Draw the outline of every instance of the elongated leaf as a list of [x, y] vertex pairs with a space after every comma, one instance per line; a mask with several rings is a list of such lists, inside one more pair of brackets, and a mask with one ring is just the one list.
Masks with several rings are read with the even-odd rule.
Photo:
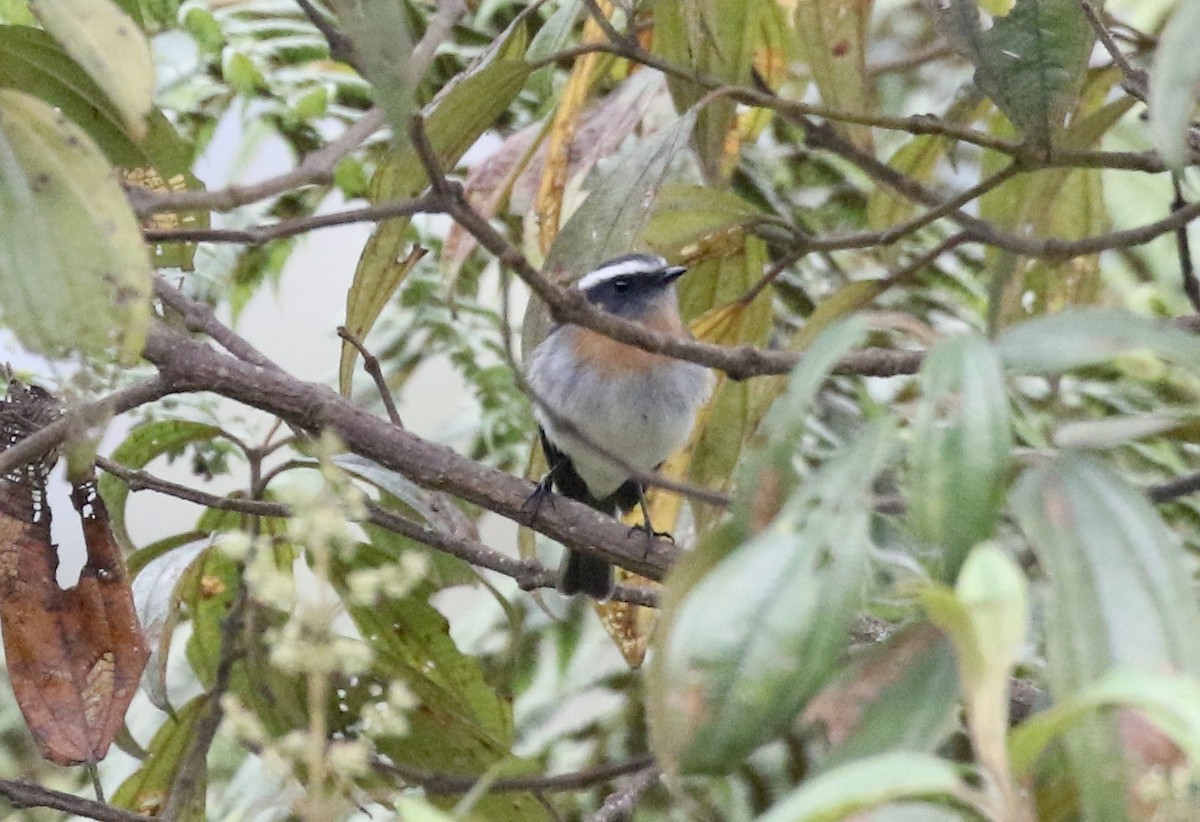
[[[210, 441], [223, 435], [222, 429], [212, 425], [184, 420], [159, 420], [136, 426], [111, 455], [111, 459], [128, 468], [140, 469], [159, 456], [179, 454], [190, 443]], [[121, 478], [105, 473], [98, 482], [99, 490], [111, 513], [113, 530], [119, 542], [128, 549], [132, 550], [132, 542], [125, 527], [125, 511], [129, 494], [129, 487]]]
[[818, 722], [824, 729], [830, 750], [817, 759], [817, 767], [823, 771], [870, 755], [897, 750], [932, 753], [958, 725], [959, 681], [953, 645], [930, 623], [918, 623], [899, 629], [891, 636], [858, 652], [833, 682], [825, 688], [807, 705], [803, 717], [806, 722]]
[[0, 221], [6, 228], [0, 247], [0, 291], [4, 294], [2, 319], [29, 348], [56, 357], [74, 350], [101, 357], [117, 351], [124, 360], [139, 354], [149, 321], [150, 265], [139, 227], [102, 154], [85, 134], [44, 103], [18, 92], [0, 90]]
[[[341, 722], [354, 721], [362, 705], [379, 700], [371, 686], [404, 683], [420, 707], [407, 716], [409, 727], [404, 734], [375, 736], [376, 748], [395, 762], [430, 771], [469, 776], [528, 773], [535, 765], [510, 754], [513, 738], [511, 704], [488, 684], [478, 660], [459, 651], [450, 636], [448, 622], [423, 598], [428, 588], [403, 597], [384, 596], [369, 605], [355, 596], [350, 583], [352, 572], [389, 566], [395, 559], [386, 551], [365, 543], [351, 560], [338, 560], [333, 579], [359, 632], [375, 653], [371, 675], [345, 685], [342, 700], [348, 709], [339, 717]], [[530, 792], [487, 796], [474, 807], [481, 817], [499, 822], [521, 822], [549, 818], [545, 810]]]
[[1067, 312], [1034, 319], [1006, 330], [996, 341], [997, 350], [1006, 368], [1021, 374], [1051, 374], [1105, 362], [1118, 355], [1140, 351], [1149, 351], [1170, 362], [1193, 368], [1200, 366], [1200, 339], [1182, 330], [1128, 312], [1106, 309]]
[[148, 129], [145, 120], [152, 107], [155, 82], [154, 64], [149, 45], [136, 22], [110, 0], [30, 0], [30, 7], [46, 29], [101, 88], [116, 107], [128, 132], [140, 141]]
[[917, 412], [909, 454], [908, 499], [909, 522], [917, 536], [942, 549], [941, 572], [945, 580], [952, 580], [971, 546], [989, 537], [994, 527], [1004, 495], [1004, 481], [1012, 440], [1008, 401], [1002, 368], [992, 346], [980, 336], [970, 334], [951, 337], [932, 349], [922, 365], [920, 379], [921, 400]]
[[1160, 36], [1149, 84], [1150, 133], [1166, 164], [1179, 172], [1185, 165], [1189, 155], [1188, 132], [1195, 112], [1197, 84], [1200, 80], [1200, 49], [1196, 48], [1195, 37], [1200, 28], [1200, 2], [1181, 2], [1176, 7], [1174, 13]]
[[[718, 772], [733, 765], [787, 726], [824, 682], [847, 641], [847, 626], [863, 592], [870, 543], [868, 491], [884, 456], [889, 426], [879, 423], [869, 427], [855, 443], [825, 465], [785, 505], [771, 526], [716, 564], [693, 587], [666, 600], [667, 630], [661, 631], [648, 678], [648, 705], [652, 749], [665, 768], [685, 772]], [[672, 575], [666, 583], [668, 592], [677, 583]]]
[[[155, 734], [148, 748], [148, 756], [139, 769], [129, 776], [112, 796], [111, 803], [116, 807], [147, 815], [158, 815], [167, 804], [184, 756], [196, 732], [195, 723], [209, 703], [209, 695], [201, 694], [190, 701], [172, 716], [168, 718]], [[183, 810], [180, 822], [197, 822], [204, 819], [206, 778], [190, 782], [194, 790], [188, 800], [176, 805]]]
[[[1178, 540], [1141, 493], [1127, 485], [1106, 466], [1090, 458], [1069, 453], [1028, 470], [1012, 493], [1012, 510], [1050, 579], [1046, 634], [1048, 682], [1057, 700], [1066, 700], [1117, 667], [1152, 672], [1171, 670], [1195, 675], [1200, 669], [1200, 650], [1194, 640], [1200, 629], [1200, 609], [1196, 604]], [[1082, 807], [1093, 817], [1125, 807], [1124, 765], [1111, 720], [1095, 718], [1076, 725], [1066, 737], [1066, 750], [1079, 784]]]
[[413, 40], [402, 4], [388, 0], [332, 0], [331, 4], [343, 32], [352, 41], [356, 65], [371, 83], [378, 103], [387, 116], [396, 135], [407, 135], [414, 86], [420, 78], [413, 75], [409, 64], [413, 49]]
[[991, 27], [985, 31], [981, 28], [976, 0], [955, 0], [942, 6], [943, 11], [939, 18], [955, 40], [961, 44], [975, 68], [975, 81], [1006, 115], [1034, 143], [1047, 148], [1077, 99], [1093, 40], [1091, 29], [1076, 0], [1018, 0], [1007, 15], [995, 18]]
[[882, 754], [858, 760], [814, 777], [759, 818], [759, 822], [836, 822], [853, 817], [860, 812], [903, 800], [960, 801], [966, 787], [953, 764], [931, 755], [907, 752]]
[[1101, 709], [1116, 707], [1134, 708], [1148, 718], [1188, 755], [1192, 762], [1200, 761], [1200, 684], [1195, 677], [1127, 670], [1116, 670], [1099, 681], [1051, 708], [1032, 717], [1010, 735], [1010, 748], [1014, 769], [1019, 777], [1028, 774], [1050, 742], [1068, 731], [1084, 717]]
[[132, 594], [139, 620], [144, 630], [150, 653], [142, 684], [152, 703], [161, 710], [168, 713], [172, 710], [166, 688], [166, 670], [169, 650], [178, 613], [179, 599], [176, 592], [177, 583], [207, 545], [207, 540], [195, 540], [152, 561], [133, 579]]
[[[561, 229], [543, 265], [545, 271], [577, 279], [604, 261], [642, 247], [639, 235], [652, 213], [658, 195], [665, 184], [672, 159], [685, 148], [695, 122], [696, 112], [689, 112], [671, 125], [640, 142], [603, 174], [594, 174], [586, 187], [592, 192]], [[542, 301], [531, 300], [523, 320], [522, 348], [527, 354], [544, 337], [549, 327], [549, 315]]]
[[[1103, 179], [1097, 169], [1058, 168], [1018, 175], [984, 195], [980, 201], [980, 217], [1011, 232], [1071, 240], [1101, 234], [1109, 229], [1108, 209], [1104, 201]], [[990, 328], [1002, 328], [1034, 315], [1060, 312], [1066, 308], [1095, 303], [1101, 292], [1099, 255], [1085, 255], [1066, 260], [1022, 258], [990, 248], [985, 256], [991, 277], [992, 300], [989, 309]], [[1090, 151], [1134, 103], [1127, 95], [1108, 103], [1113, 87], [1120, 82], [1120, 72], [1115, 70], [1090, 73], [1079, 103], [1072, 113], [1070, 125], [1055, 138], [1056, 145]], [[1011, 159], [997, 152], [985, 152], [980, 171], [987, 176], [1007, 168]], [[1001, 137], [1017, 137], [1011, 125], [994, 116], [990, 130]]]
[[1191, 410], [1181, 411], [1166, 411], [1071, 422], [1063, 425], [1054, 434], [1054, 444], [1061, 448], [1077, 448], [1102, 449], [1115, 447], [1142, 439], [1164, 437], [1184, 442], [1194, 442], [1200, 439], [1200, 415]]
[[637, 248], [639, 235], [652, 212], [658, 195], [665, 183], [671, 161], [685, 147], [695, 122], [695, 112], [689, 112], [664, 129], [642, 142], [607, 173], [587, 185], [591, 193], [563, 227], [548, 256], [544, 267], [550, 271], [564, 271], [581, 276], [605, 260]]
[[[423, 112], [428, 138], [443, 168], [452, 167], [481, 134], [505, 111], [524, 83], [529, 73], [529, 66], [520, 58], [525, 48], [524, 29], [517, 25], [500, 38], [493, 52], [472, 71], [448, 86]], [[372, 234], [359, 260], [351, 287], [347, 294], [346, 326], [363, 340], [407, 272], [409, 219], [398, 218], [381, 222]], [[374, 203], [411, 198], [419, 194], [428, 184], [424, 169], [411, 145], [407, 143], [395, 149], [380, 163], [372, 180], [369, 198]], [[344, 341], [339, 366], [339, 389], [344, 396], [349, 394], [357, 350]]]
[[[873, 93], [874, 81], [868, 77], [866, 68], [867, 34], [874, 0], [799, 0], [795, 5], [795, 30], [799, 40], [801, 56], [806, 62], [824, 103], [831, 108], [855, 114], [868, 114], [874, 110]], [[871, 130], [864, 125], [838, 124], [838, 128], [859, 146], [869, 150], [872, 145]]]
[[[654, 49], [673, 64], [688, 66], [699, 73], [718, 77], [732, 84], [743, 84], [751, 81], [756, 53], [760, 48], [768, 47], [787, 26], [781, 26], [769, 0], [713, 0], [705, 3], [660, 3], [656, 5]], [[739, 146], [736, 136], [736, 107], [730, 99], [712, 99], [698, 114], [693, 139], [707, 182], [717, 186], [732, 173]], [[672, 76], [667, 80], [678, 111], [689, 109], [707, 94], [709, 89]]]

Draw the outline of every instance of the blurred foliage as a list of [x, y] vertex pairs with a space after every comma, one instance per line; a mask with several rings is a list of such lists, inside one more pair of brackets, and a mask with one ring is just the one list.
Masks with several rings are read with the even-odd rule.
[[[1093, 3], [1133, 69], [1150, 69], [1148, 104], [1111, 58], [1076, 0], [776, 0], [619, 3], [395, 0], [82, 0], [77, 20], [59, 3], [0, 0], [0, 319], [27, 349], [71, 363], [76, 387], [129, 379], [119, 364], [145, 333], [150, 268], [235, 320], [254, 296], [282, 286], [313, 236], [253, 244], [160, 242], [143, 254], [134, 213], [111, 179], [161, 192], [202, 188], [194, 172], [221, 150], [240, 168], [266, 145], [301, 163], [380, 105], [389, 124], [342, 158], [326, 177], [218, 214], [156, 214], [148, 229], [248, 228], [414, 197], [429, 184], [404, 124], [420, 111], [433, 153], [479, 212], [534, 264], [566, 282], [619, 252], [649, 249], [691, 269], [680, 285], [682, 314], [699, 340], [804, 352], [792, 375], [721, 381], [689, 445], [664, 471], [733, 496], [727, 511], [653, 492], [654, 522], [671, 522], [688, 553], [665, 581], [658, 615], [537, 595], [363, 519], [367, 503], [516, 556], [516, 539], [478, 508], [419, 488], [329, 441], [307, 442], [201, 397], [157, 403], [109, 454], [129, 470], [154, 472], [186, 454], [193, 484], [217, 495], [291, 504], [290, 520], [207, 507], [155, 541], [139, 545], [127, 478], [106, 474], [100, 484], [132, 571], [163, 584], [134, 587], [156, 651], [121, 749], [99, 766], [114, 805], [182, 819], [579, 819], [623, 783], [602, 777], [578, 790], [488, 790], [497, 780], [585, 770], [652, 754], [666, 775], [637, 800], [636, 820], [1200, 819], [1196, 574], [1200, 551], [1200, 498], [1164, 484], [1200, 470], [1200, 340], [1171, 319], [1195, 312], [1179, 282], [1183, 261], [1172, 233], [1067, 258], [961, 241], [914, 269], [908, 265], [976, 220], [1011, 237], [1071, 241], [1143, 226], [1173, 208], [1168, 175], [1122, 168], [1161, 157], [1195, 201], [1195, 2]], [[550, 325], [548, 312], [472, 238], [436, 215], [377, 221], [342, 306], [329, 306], [378, 359], [400, 407], [436, 407], [443, 437], [477, 462], [531, 474], [532, 414], [515, 367]], [[6, 772], [74, 791], [82, 780], [38, 762], [10, 703], [0, 701]], [[865, 346], [928, 351], [918, 374], [861, 378], [836, 367], [840, 356]], [[349, 342], [323, 366], [345, 396], [382, 413], [377, 391]], [[607, 38], [594, 9], [670, 75], [610, 52], [553, 54]], [[1000, 174], [958, 213], [905, 226], [938, 203]], [[406, 60], [427, 35], [438, 48], [415, 73]], [[1011, 712], [1010, 688], [1036, 694], [1032, 711]], [[771, 94], [812, 107], [749, 105]], [[523, 556], [556, 551], [521, 535]], [[155, 60], [153, 94], [141, 61]]]

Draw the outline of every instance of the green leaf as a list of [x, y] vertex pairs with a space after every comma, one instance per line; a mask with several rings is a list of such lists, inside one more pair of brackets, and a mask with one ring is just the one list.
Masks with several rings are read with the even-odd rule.
[[[184, 420], [162, 420], [145, 423], [133, 428], [126, 438], [112, 453], [111, 460], [131, 469], [140, 469], [159, 456], [180, 454], [191, 443], [209, 441], [222, 436], [224, 432], [216, 426]], [[125, 526], [125, 512], [129, 494], [128, 485], [118, 477], [104, 472], [98, 482], [98, 489], [108, 509], [114, 534], [127, 551], [132, 550], [132, 541]]]
[[45, 28], [100, 87], [116, 107], [128, 132], [138, 140], [145, 136], [147, 129], [145, 119], [152, 107], [155, 85], [154, 64], [149, 45], [136, 22], [110, 0], [30, 0], [30, 7]]
[[[980, 198], [980, 217], [1009, 232], [1071, 240], [1101, 234], [1108, 230], [1110, 220], [1100, 170], [1084, 168], [1056, 168], [1017, 175]], [[1063, 260], [1019, 257], [991, 248], [984, 254], [991, 277], [990, 328], [1002, 328], [1034, 315], [1056, 313], [1073, 306], [1095, 303], [1101, 294], [1099, 255], [1085, 255]], [[1072, 113], [1070, 125], [1055, 140], [1057, 147], [1082, 150], [1092, 150], [1135, 102], [1127, 95], [1106, 103], [1121, 75], [1115, 70], [1093, 72], [1088, 77], [1080, 103]], [[990, 151], [983, 154], [981, 172], [985, 177], [1000, 171], [1012, 162], [1009, 156]], [[1012, 126], [998, 117], [993, 118], [991, 132], [1002, 137], [1014, 137]]]
[[1187, 164], [1190, 153], [1188, 135], [1195, 110], [1197, 84], [1200, 80], [1200, 49], [1196, 48], [1195, 37], [1200, 28], [1200, 4], [1193, 0], [1179, 3], [1160, 36], [1149, 83], [1148, 94], [1151, 136], [1166, 165], [1178, 172]]
[[1091, 28], [1076, 0], [1018, 0], [1008, 15], [995, 18], [990, 29], [982, 30], [975, 0], [956, 0], [943, 14], [975, 68], [975, 82], [1033, 143], [1048, 149], [1055, 134], [1062, 128], [1065, 116], [1074, 106], [1079, 94], [1093, 40]]
[[171, 711], [166, 682], [166, 670], [171, 642], [179, 612], [178, 582], [186, 571], [207, 546], [207, 540], [193, 537], [189, 542], [150, 561], [134, 579], [131, 588], [138, 619], [150, 648], [150, 654], [143, 677], [143, 689], [154, 705], [165, 712]]
[[996, 341], [996, 348], [1007, 369], [1023, 374], [1053, 374], [1105, 362], [1119, 355], [1140, 351], [1149, 351], [1169, 362], [1192, 368], [1200, 366], [1200, 339], [1179, 328], [1124, 311], [1108, 309], [1066, 311], [1056, 315], [1040, 317], [1005, 330]]
[[620, 156], [606, 173], [593, 175], [586, 184], [589, 195], [562, 228], [547, 256], [544, 267], [548, 271], [583, 275], [605, 260], [639, 247], [639, 236], [654, 209], [656, 200], [668, 177], [672, 161], [686, 146], [696, 121], [696, 112], [690, 111], [665, 128], [639, 143], [630, 151]]
[[848, 643], [848, 625], [861, 599], [868, 571], [870, 488], [885, 455], [890, 427], [885, 421], [870, 425], [861, 437], [828, 462], [788, 500], [771, 526], [724, 558], [690, 588], [680, 593], [676, 575], [668, 576], [664, 612], [647, 684], [652, 751], [668, 771], [719, 772], [735, 766], [751, 751], [787, 727], [807, 701], [824, 683]]
[[735, 487], [754, 490], [739, 494], [733, 502], [733, 519], [742, 537], [761, 529], [779, 510], [798, 482], [794, 459], [797, 444], [807, 425], [812, 404], [839, 359], [862, 342], [866, 336], [866, 327], [859, 320], [847, 320], [832, 325], [817, 337], [792, 372], [782, 393], [776, 397], [763, 417], [752, 452], [738, 465]]
[[377, 102], [385, 113], [396, 135], [407, 135], [413, 103], [413, 89], [420, 78], [413, 76], [409, 63], [414, 44], [403, 4], [390, 0], [331, 0], [330, 4], [337, 17], [341, 30], [352, 41], [356, 66], [371, 83]]
[[968, 791], [953, 764], [932, 755], [907, 752], [882, 754], [858, 760], [813, 777], [759, 818], [758, 822], [838, 822], [874, 808], [905, 800], [930, 800], [967, 805], [962, 799]]
[[[510, 702], [489, 685], [478, 660], [461, 652], [450, 637], [446, 619], [417, 592], [401, 598], [385, 597], [369, 605], [356, 600], [347, 580], [353, 571], [387, 566], [395, 561], [388, 549], [363, 543], [352, 558], [337, 558], [332, 577], [361, 636], [373, 649], [372, 683], [404, 683], [420, 706], [408, 714], [409, 730], [401, 736], [381, 736], [374, 739], [377, 750], [395, 762], [428, 771], [478, 777], [501, 772], [509, 775], [534, 770], [536, 764], [512, 756], [513, 730]], [[482, 818], [502, 822], [547, 819], [546, 812], [531, 793], [512, 793], [482, 798], [475, 808]], [[363, 677], [359, 683], [345, 688], [343, 721], [353, 720], [362, 704], [378, 700]]]
[[970, 547], [992, 535], [1004, 495], [1006, 471], [1012, 442], [1009, 408], [1004, 376], [998, 357], [989, 342], [976, 334], [953, 335], [932, 349], [922, 364], [919, 382], [921, 400], [917, 409], [909, 455], [908, 488], [908, 520], [916, 536], [941, 549], [941, 578], [953, 580]]
[[1014, 770], [1018, 776], [1025, 776], [1031, 771], [1042, 753], [1054, 739], [1067, 732], [1087, 716], [1106, 708], [1123, 707], [1136, 709], [1178, 745], [1192, 762], [1200, 761], [1200, 683], [1193, 677], [1174, 674], [1126, 670], [1118, 670], [1044, 711], [1039, 712], [1013, 731], [1010, 737], [1010, 751]]
[[[153, 737], [148, 749], [148, 757], [135, 772], [124, 781], [111, 798], [111, 804], [116, 807], [147, 815], [159, 815], [170, 798], [184, 757], [196, 732], [195, 723], [203, 714], [209, 703], [208, 694], [201, 694], [190, 701], [172, 717], [168, 717]], [[206, 775], [202, 773], [198, 779], [188, 781], [192, 788], [190, 795], [182, 801], [174, 797], [182, 813], [176, 818], [184, 822], [203, 822], [205, 814]], [[199, 763], [202, 768], [205, 762], [202, 758]]]
[[[524, 29], [517, 25], [498, 40], [496, 46], [478, 66], [446, 87], [423, 113], [428, 138], [443, 168], [451, 168], [478, 137], [501, 116], [521, 89], [529, 73], [529, 66], [520, 58], [525, 48]], [[361, 341], [365, 338], [408, 270], [404, 264], [409, 252], [409, 219], [399, 218], [382, 221], [373, 232], [361, 255], [347, 299], [346, 325]], [[369, 197], [373, 204], [416, 197], [428, 184], [424, 169], [407, 140], [382, 159], [373, 177]], [[350, 391], [357, 350], [344, 341], [339, 366], [339, 391], [346, 396]]]
[[[790, 34], [787, 26], [780, 24], [775, 4], [769, 0], [712, 0], [704, 3], [659, 2], [654, 5], [655, 35], [652, 48], [670, 63], [689, 67], [700, 74], [717, 77], [733, 85], [743, 85], [752, 81], [756, 51], [769, 45], [772, 39]], [[727, 180], [733, 170], [737, 154], [729, 155], [730, 133], [736, 126], [737, 108], [731, 99], [723, 97], [710, 100], [699, 112], [693, 112], [695, 132], [689, 127], [706, 180], [711, 183]], [[678, 112], [690, 109], [709, 93], [706, 87], [669, 75], [667, 81]]]
[[[800, 50], [825, 105], [836, 110], [858, 114], [868, 114], [875, 110], [873, 98], [874, 79], [868, 76], [866, 68], [867, 35], [874, 0], [801, 0], [795, 4], [795, 29], [800, 45]], [[838, 128], [858, 146], [869, 150], [872, 144], [870, 127], [837, 123]]]
[[0, 293], [4, 294], [2, 319], [28, 348], [56, 358], [74, 350], [97, 357], [117, 355], [121, 360], [130, 361], [140, 352], [150, 317], [150, 264], [137, 221], [99, 148], [77, 127], [44, 103], [19, 92], [0, 90], [0, 223], [6, 227], [0, 247]]
[[818, 756], [816, 764], [821, 771], [883, 752], [901, 750], [931, 754], [959, 725], [959, 679], [954, 648], [944, 634], [927, 622], [904, 625], [885, 640], [856, 651], [834, 681], [810, 702], [803, 713], [805, 721], [822, 723], [831, 748]]
[[1055, 431], [1053, 439], [1055, 446], [1063, 448], [1107, 449], [1144, 439], [1163, 437], [1182, 442], [1195, 442], [1200, 439], [1200, 413], [1189, 410], [1175, 411], [1165, 411], [1118, 416], [1102, 419], [1083, 420], [1065, 423]]
[[[743, 236], [741, 252], [733, 256], [709, 260], [694, 266], [679, 283], [679, 300], [684, 319], [690, 322], [710, 311], [722, 311], [724, 307], [732, 307], [719, 328], [703, 337], [706, 341], [731, 346], [740, 344], [765, 345], [771, 332], [773, 317], [771, 295], [765, 290], [749, 305], [736, 303], [762, 275], [768, 264], [766, 243], [757, 237]], [[728, 488], [746, 444], [754, 433], [773, 395], [765, 381], [748, 380], [742, 381], [720, 380], [704, 426], [697, 436], [688, 475], [691, 482], [714, 488]], [[715, 510], [698, 510], [697, 515], [701, 527], [720, 514]]]
[[[1048, 576], [1046, 641], [1047, 679], [1057, 701], [1067, 700], [1117, 667], [1156, 673], [1168, 669], [1194, 675], [1200, 672], [1200, 650], [1194, 641], [1200, 630], [1200, 615], [1179, 541], [1142, 493], [1129, 486], [1106, 465], [1088, 457], [1067, 453], [1027, 470], [1012, 493], [1012, 511]], [[1091, 816], [1125, 807], [1124, 765], [1111, 720], [1094, 718], [1073, 728], [1066, 738], [1066, 751], [1079, 786], [1082, 806]]]
[[[760, 210], [736, 194], [703, 186], [667, 182], [658, 194], [652, 214], [641, 230], [641, 238], [648, 247], [670, 259], [682, 259], [697, 256], [700, 248], [705, 259], [737, 254], [743, 249], [745, 228], [764, 216]], [[703, 308], [715, 307], [712, 302]]]

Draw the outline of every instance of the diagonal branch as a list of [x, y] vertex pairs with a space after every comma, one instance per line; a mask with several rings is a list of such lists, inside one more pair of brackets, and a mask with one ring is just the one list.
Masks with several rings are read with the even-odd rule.
[[[325, 386], [303, 382], [283, 373], [258, 367], [223, 354], [157, 323], [147, 337], [145, 356], [158, 367], [163, 378], [178, 392], [213, 392], [270, 413], [303, 430], [333, 432], [348, 449], [406, 477], [422, 487], [445, 492], [519, 522], [529, 519], [525, 503], [535, 488], [532, 483], [467, 459], [449, 448], [423, 440], [354, 405]], [[543, 506], [530, 526], [565, 545], [593, 553], [651, 579], [660, 580], [681, 550], [667, 539], [650, 539], [580, 503], [559, 497], [553, 506]]]
[[113, 807], [103, 803], [18, 780], [0, 779], [0, 794], [9, 799], [14, 808], [46, 808], [101, 822], [155, 822], [150, 817]]

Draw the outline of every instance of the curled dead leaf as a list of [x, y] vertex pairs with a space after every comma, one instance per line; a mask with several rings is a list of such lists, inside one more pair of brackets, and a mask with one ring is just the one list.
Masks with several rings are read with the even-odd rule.
[[[50, 535], [51, 512], [46, 500], [46, 481], [57, 455], [49, 454], [0, 479], [0, 620], [10, 679], [20, 708], [44, 758], [66, 765], [100, 761], [123, 725], [125, 713], [137, 687], [149, 653], [134, 610], [128, 575], [93, 476], [75, 484], [70, 495], [81, 519], [87, 556], [78, 584], [64, 591], [56, 582], [58, 557]], [[8, 448], [59, 416], [61, 405], [44, 390], [13, 383], [0, 410], [0, 447]]]

